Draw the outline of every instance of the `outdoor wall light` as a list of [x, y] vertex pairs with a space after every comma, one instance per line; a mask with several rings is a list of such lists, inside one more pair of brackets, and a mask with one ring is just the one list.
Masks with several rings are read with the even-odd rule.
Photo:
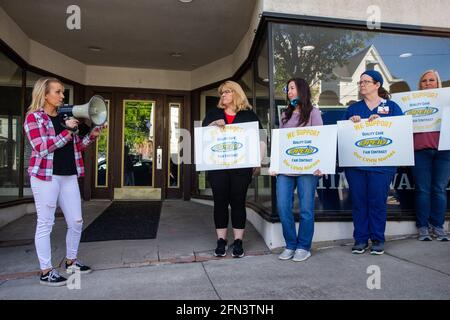
[[182, 54], [178, 52], [174, 52], [169, 55], [172, 57], [178, 58], [182, 56]]
[[185, 3], [189, 3], [193, 1], [191, 0], [179, 0], [179, 2]]

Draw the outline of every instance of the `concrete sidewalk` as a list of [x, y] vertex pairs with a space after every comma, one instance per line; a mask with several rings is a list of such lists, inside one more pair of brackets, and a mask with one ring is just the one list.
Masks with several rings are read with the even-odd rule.
[[[212, 255], [216, 245], [216, 238], [212, 215], [212, 207], [194, 202], [174, 201], [164, 201], [163, 205], [156, 239], [88, 242], [81, 242], [79, 249], [79, 258], [93, 268], [97, 270], [164, 263], [193, 262], [215, 259]], [[39, 267], [34, 245], [34, 235], [36, 223], [36, 214], [29, 214], [0, 229], [0, 280], [13, 279], [39, 273]], [[52, 233], [52, 261], [54, 267], [59, 267], [65, 256], [65, 248], [66, 224], [63, 216], [60, 212], [56, 217]], [[247, 255], [258, 255], [270, 253], [262, 238], [251, 224], [247, 222], [244, 245]], [[112, 202], [106, 201], [91, 201], [83, 203], [83, 209], [84, 229], [88, 227]], [[228, 239], [233, 239], [230, 231]]]
[[[81, 276], [80, 289], [70, 290], [66, 287], [51, 288], [40, 285], [37, 276], [38, 264], [33, 241], [35, 223], [35, 215], [28, 215], [0, 230], [0, 299], [112, 299], [213, 299], [264, 299], [450, 299], [450, 242], [419, 242], [412, 237], [387, 241], [385, 254], [381, 256], [361, 255], [352, 255], [350, 251], [352, 240], [314, 244], [311, 258], [304, 262], [282, 261], [277, 259], [278, 250], [270, 251], [254, 228], [248, 224], [244, 246], [247, 256], [241, 259], [226, 258], [218, 259], [211, 256], [215, 245], [215, 238], [211, 207], [191, 202], [166, 201], [163, 206], [157, 239], [149, 240], [115, 241], [80, 243], [80, 259], [95, 269], [93, 273]], [[55, 266], [59, 265], [65, 255], [65, 218], [58, 217], [53, 232], [53, 261]], [[110, 202], [92, 201], [84, 204], [86, 226], [97, 217]], [[380, 289], [369, 290], [367, 286], [368, 278], [372, 276], [367, 270], [380, 270]]]

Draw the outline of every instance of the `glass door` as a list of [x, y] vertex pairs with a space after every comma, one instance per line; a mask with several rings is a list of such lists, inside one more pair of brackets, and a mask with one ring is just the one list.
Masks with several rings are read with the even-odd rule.
[[86, 177], [91, 179], [91, 198], [102, 198], [111, 199], [113, 195], [113, 183], [112, 166], [114, 162], [112, 151], [114, 153], [114, 142], [112, 139], [115, 128], [114, 123], [114, 110], [112, 102], [113, 102], [111, 94], [106, 92], [96, 92], [89, 92], [89, 97], [95, 95], [93, 94], [102, 96], [105, 100], [108, 112], [107, 122], [108, 126], [105, 130], [102, 131], [95, 143], [95, 147], [93, 148], [94, 154], [92, 158], [93, 166], [86, 170]]
[[183, 126], [183, 115], [182, 111], [183, 99], [174, 97], [171, 97], [168, 102], [165, 114], [167, 119], [168, 137], [167, 139], [168, 143], [164, 146], [164, 150], [166, 150], [167, 164], [166, 175], [166, 184], [165, 194], [166, 198], [181, 198], [183, 189], [182, 182], [182, 178], [183, 172], [180, 160], [182, 156], [181, 152], [183, 152], [181, 145], [182, 141], [180, 130]]
[[114, 146], [116, 150], [114, 157], [115, 174], [116, 180], [114, 184], [114, 199], [119, 200], [160, 200], [162, 196], [162, 190], [164, 183], [164, 174], [162, 157], [163, 133], [164, 127], [163, 100], [162, 96], [146, 94], [118, 94], [117, 105], [117, 123], [120, 129], [115, 135], [115, 141]]
[[123, 149], [122, 156], [122, 177], [121, 186], [124, 187], [154, 187], [154, 162], [155, 156], [154, 117], [155, 101], [149, 100], [123, 100], [123, 126], [122, 145]]
[[181, 198], [183, 194], [183, 167], [179, 160], [183, 157], [182, 140], [179, 129], [184, 127], [183, 109], [184, 103], [184, 97], [159, 94], [115, 92], [111, 93], [93, 92], [104, 96], [108, 106], [108, 129], [101, 134], [97, 141], [92, 158], [93, 166], [91, 184], [93, 198], [105, 198], [119, 200], [158, 200], [166, 198]]

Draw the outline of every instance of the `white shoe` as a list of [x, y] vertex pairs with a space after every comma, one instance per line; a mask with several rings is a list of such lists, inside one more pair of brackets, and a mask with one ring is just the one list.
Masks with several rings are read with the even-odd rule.
[[448, 235], [447, 234], [444, 228], [441, 228], [433, 227], [432, 233], [436, 238], [436, 240], [441, 241], [449, 241]]
[[296, 249], [295, 252], [294, 256], [292, 260], [298, 262], [303, 261], [309, 258], [311, 255], [310, 251], [309, 251], [302, 249]]
[[295, 251], [296, 250], [288, 249], [287, 248], [277, 257], [281, 260], [288, 260], [292, 258], [293, 258]]

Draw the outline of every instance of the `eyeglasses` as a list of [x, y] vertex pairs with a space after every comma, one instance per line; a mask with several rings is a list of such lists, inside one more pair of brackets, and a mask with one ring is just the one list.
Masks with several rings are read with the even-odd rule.
[[363, 84], [363, 85], [367, 85], [371, 83], [377, 83], [374, 81], [365, 80], [363, 81], [358, 81], [357, 84], [359, 86]]
[[230, 94], [234, 91], [228, 89], [223, 91], [219, 94], [221, 95], [226, 94]]
[[[288, 86], [284, 86], [282, 89], [284, 93], [288, 93], [289, 91], [289, 87]], [[291, 86], [292, 91], [294, 89], [296, 88]]]

